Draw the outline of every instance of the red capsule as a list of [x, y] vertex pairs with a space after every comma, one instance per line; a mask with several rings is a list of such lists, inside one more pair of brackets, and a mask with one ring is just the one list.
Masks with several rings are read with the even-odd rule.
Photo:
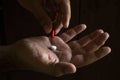
[[55, 30], [53, 29], [52, 28], [51, 34], [51, 38], [54, 38], [55, 34]]

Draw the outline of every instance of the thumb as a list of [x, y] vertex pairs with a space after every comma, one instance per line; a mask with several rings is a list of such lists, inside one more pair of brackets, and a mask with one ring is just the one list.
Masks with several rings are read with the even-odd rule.
[[61, 76], [66, 74], [75, 73], [76, 72], [76, 68], [74, 64], [66, 62], [61, 62], [54, 65], [54, 69], [53, 73], [54, 71], [54, 76]]

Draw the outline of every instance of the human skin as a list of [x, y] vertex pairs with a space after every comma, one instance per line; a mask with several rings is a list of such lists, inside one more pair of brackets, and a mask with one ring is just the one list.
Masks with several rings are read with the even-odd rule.
[[[78, 67], [79, 68], [80, 68], [90, 64], [102, 58], [111, 52], [111, 48], [108, 46], [103, 46], [107, 39], [108, 39], [109, 35], [106, 31], [105, 33], [102, 29], [99, 29], [77, 40], [69, 41], [72, 39], [78, 34], [85, 30], [86, 29], [86, 25], [82, 24], [72, 28], [58, 36], [55, 36], [51, 44], [51, 40], [50, 37], [44, 36], [33, 37], [20, 40], [13, 44], [6, 46], [0, 48], [0, 59], [3, 58], [7, 59], [11, 61], [12, 64], [13, 62], [17, 70], [18, 69], [32, 70], [34, 71], [41, 72], [54, 76], [61, 76], [66, 74], [75, 73]], [[57, 50], [55, 51], [51, 51], [53, 50], [49, 49], [52, 45], [56, 45], [57, 46]]]
[[66, 28], [70, 25], [69, 24], [71, 16], [70, 0], [17, 0], [20, 4], [21, 6], [28, 10], [32, 13], [33, 13], [33, 14], [38, 20], [41, 25], [45, 31], [46, 33], [50, 33], [53, 28], [55, 29], [56, 35], [63, 27]]

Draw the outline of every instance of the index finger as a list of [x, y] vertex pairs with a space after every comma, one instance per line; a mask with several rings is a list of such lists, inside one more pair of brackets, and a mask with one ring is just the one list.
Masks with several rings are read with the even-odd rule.
[[70, 29], [64, 33], [63, 33], [59, 36], [62, 40], [63, 38], [63, 41], [68, 42], [69, 41], [78, 34], [85, 30], [86, 29], [86, 25], [84, 24], [80, 24], [82, 25], [78, 25], [75, 27]]
[[62, 16], [62, 21], [64, 28], [67, 28], [69, 25], [70, 20], [71, 16], [71, 11], [70, 0], [61, 0], [60, 7], [61, 12]]

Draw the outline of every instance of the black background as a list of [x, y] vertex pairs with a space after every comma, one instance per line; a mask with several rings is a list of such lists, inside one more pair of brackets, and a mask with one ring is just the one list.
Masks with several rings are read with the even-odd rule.
[[[120, 78], [120, 57], [120, 49], [119, 45], [120, 45], [119, 41], [120, 37], [120, 1], [118, 0], [71, 0], [72, 16], [70, 24], [70, 27], [72, 27], [78, 24], [83, 23], [87, 25], [88, 27], [86, 31], [79, 35], [79, 37], [81, 37], [99, 28], [103, 28], [102, 29], [110, 34], [110, 37], [106, 44], [107, 45], [111, 46], [112, 50], [111, 54], [108, 55], [102, 59], [90, 65], [83, 68], [78, 69], [78, 71], [74, 74], [64, 76], [57, 78], [46, 75], [41, 73], [29, 71], [14, 71], [2, 73], [0, 74], [2, 75], [0, 80], [45, 80], [119, 80]], [[44, 35], [44, 32], [41, 31], [44, 31], [40, 27], [39, 23], [31, 13], [20, 6], [16, 1], [17, 0], [4, 0], [4, 1], [3, 5], [4, 9], [2, 18], [4, 18], [2, 24], [4, 24], [4, 29], [1, 25], [0, 28], [0, 38], [4, 40], [0, 41], [3, 43], [3, 42], [7, 44], [11, 44], [20, 39], [27, 37], [33, 36]], [[5, 35], [4, 36], [4, 37], [1, 36]]]

